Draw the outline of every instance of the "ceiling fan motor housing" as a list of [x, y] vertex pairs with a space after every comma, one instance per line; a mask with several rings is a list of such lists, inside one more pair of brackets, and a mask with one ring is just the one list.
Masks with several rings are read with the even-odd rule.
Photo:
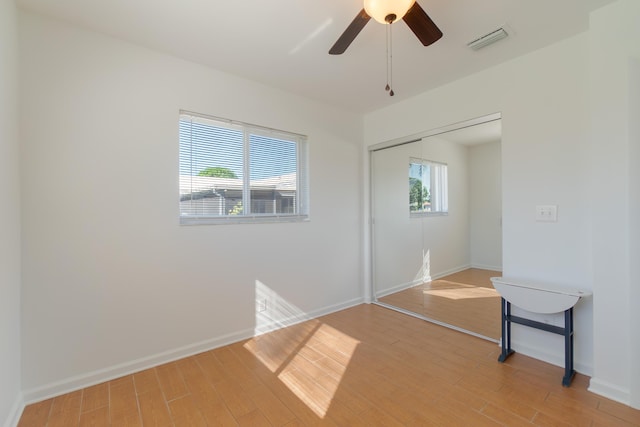
[[414, 0], [364, 0], [364, 8], [368, 15], [375, 19], [378, 22], [384, 24], [390, 24], [403, 17], [416, 1]]

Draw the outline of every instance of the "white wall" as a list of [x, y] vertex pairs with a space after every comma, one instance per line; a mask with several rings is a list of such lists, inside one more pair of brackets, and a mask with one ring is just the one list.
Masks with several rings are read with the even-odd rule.
[[[640, 237], [640, 193], [640, 141], [640, 120], [629, 120], [630, 136], [630, 142], [628, 164], [630, 175], [629, 195], [630, 199], [629, 210], [630, 225], [629, 230], [629, 239], [630, 243], [629, 260], [636, 260], [636, 262], [630, 262], [630, 282], [631, 286], [629, 302], [630, 316], [630, 325], [629, 329], [631, 341], [630, 346], [630, 358], [631, 362], [630, 373], [631, 382], [630, 387], [630, 403], [633, 407], [640, 408], [640, 364], [632, 362], [640, 359], [640, 339], [633, 325], [640, 325], [640, 312], [637, 308], [637, 304], [640, 299], [640, 261]], [[640, 117], [640, 57], [630, 59], [630, 84], [629, 88], [630, 100], [629, 117], [635, 118]]]
[[20, 214], [19, 159], [18, 132], [18, 102], [17, 19], [15, 6], [13, 0], [0, 0], [0, 192], [2, 199], [0, 206], [0, 425], [8, 426], [15, 422], [21, 408], [20, 353]]
[[470, 249], [470, 261], [472, 267], [500, 271], [502, 267], [502, 210], [501, 145], [499, 141], [477, 145], [473, 145], [468, 148], [469, 154], [469, 183], [470, 235], [469, 239]]
[[[250, 335], [256, 327], [256, 290], [286, 304], [290, 314], [315, 315], [362, 302], [361, 168], [362, 126], [361, 117], [127, 43], [24, 12], [20, 16], [20, 65], [24, 83], [21, 98], [24, 272], [23, 283], [23, 381], [26, 400], [33, 400]], [[311, 221], [303, 223], [204, 226], [178, 226], [178, 112], [180, 108], [309, 135], [310, 150]]]
[[639, 283], [638, 234], [640, 219], [638, 212], [640, 189], [638, 172], [639, 148], [638, 122], [640, 98], [638, 89], [640, 68], [637, 64], [640, 57], [640, 3], [636, 0], [622, 0], [592, 13], [590, 22], [591, 92], [591, 117], [593, 133], [591, 137], [593, 173], [590, 183], [592, 187], [593, 234], [594, 318], [594, 373], [591, 383], [591, 390], [612, 397], [640, 408], [640, 370], [637, 365], [640, 358], [640, 342], [638, 305], [640, 301]]
[[[586, 33], [559, 43], [365, 116], [365, 143], [369, 145], [445, 126], [449, 124], [498, 112], [502, 113], [503, 263], [503, 275], [588, 289], [592, 289], [590, 221], [589, 213], [591, 189], [588, 183], [591, 166], [587, 140], [589, 124], [588, 89], [589, 39]], [[513, 339], [516, 350], [559, 364], [564, 363], [562, 337], [515, 325]], [[592, 300], [581, 301], [576, 310], [576, 365], [581, 372], [591, 373], [593, 366], [593, 349]], [[559, 218], [558, 223], [535, 223], [535, 207], [539, 204], [558, 204]]]
[[[375, 222], [375, 275], [377, 296], [382, 296], [437, 277], [468, 267], [470, 262], [469, 253], [469, 186], [467, 148], [434, 136], [412, 143], [373, 152], [373, 174]], [[448, 164], [449, 214], [420, 217], [409, 217], [408, 170], [410, 158], [424, 159]]]

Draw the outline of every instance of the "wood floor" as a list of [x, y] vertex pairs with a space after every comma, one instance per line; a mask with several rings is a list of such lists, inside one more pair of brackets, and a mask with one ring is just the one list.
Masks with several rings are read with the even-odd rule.
[[490, 282], [491, 277], [501, 276], [501, 272], [489, 270], [471, 268], [463, 271], [380, 298], [380, 302], [404, 309], [422, 316], [431, 319], [461, 328], [498, 341], [501, 335], [500, 314], [500, 297]]
[[564, 426], [640, 426], [640, 412], [586, 391], [588, 378], [578, 374], [570, 388], [561, 387], [562, 368], [549, 365], [516, 353], [503, 364], [497, 362], [499, 348], [495, 343], [439, 326], [374, 305], [361, 305], [291, 327], [28, 406], [22, 416], [19, 426], [205, 426], [209, 425], [276, 426]]

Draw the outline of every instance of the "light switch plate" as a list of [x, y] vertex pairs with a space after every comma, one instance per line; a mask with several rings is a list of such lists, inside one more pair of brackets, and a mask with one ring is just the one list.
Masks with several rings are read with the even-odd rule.
[[536, 208], [536, 222], [557, 222], [557, 205], [537, 205]]

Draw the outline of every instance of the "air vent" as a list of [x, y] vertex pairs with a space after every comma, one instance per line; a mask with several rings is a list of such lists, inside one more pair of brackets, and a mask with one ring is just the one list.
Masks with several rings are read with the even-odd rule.
[[478, 50], [486, 46], [496, 42], [508, 36], [508, 34], [504, 28], [500, 28], [496, 30], [482, 36], [468, 43], [467, 42], [467, 46], [474, 50]]

